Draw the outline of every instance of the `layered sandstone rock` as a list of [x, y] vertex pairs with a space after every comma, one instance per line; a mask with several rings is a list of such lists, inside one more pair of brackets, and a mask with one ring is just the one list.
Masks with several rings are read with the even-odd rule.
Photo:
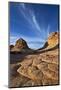
[[50, 47], [58, 45], [59, 39], [58, 41], [59, 35], [59, 33], [57, 32], [53, 32], [49, 35], [48, 40], [48, 44]]
[[28, 49], [28, 47], [26, 41], [21, 38], [17, 40], [15, 45], [11, 50], [11, 52], [20, 52], [26, 50], [24, 49]]
[[[22, 79], [20, 86], [28, 86], [43, 85], [58, 85], [59, 83], [59, 54], [58, 56], [59, 52], [58, 54], [59, 47], [57, 47], [55, 46], [59, 44], [58, 39], [58, 34], [59, 36], [58, 32], [54, 32], [50, 34], [48, 38], [48, 40], [46, 46], [48, 47], [45, 47], [49, 50], [46, 51], [46, 49], [42, 49], [43, 52], [42, 53], [40, 49], [38, 53], [30, 54], [29, 56], [29, 54], [25, 56], [25, 57], [19, 64], [18, 62], [19, 67], [18, 67], [16, 72], [20, 75], [18, 76], [23, 76]], [[19, 43], [18, 45], [18, 41], [16, 45], [15, 45], [17, 49], [19, 47], [17, 46], [21, 47]], [[22, 48], [26, 48], [27, 46], [26, 47], [22, 47]], [[19, 78], [18, 81], [19, 83]], [[23, 81], [23, 85], [22, 83]], [[53, 49], [50, 49], [51, 48]]]

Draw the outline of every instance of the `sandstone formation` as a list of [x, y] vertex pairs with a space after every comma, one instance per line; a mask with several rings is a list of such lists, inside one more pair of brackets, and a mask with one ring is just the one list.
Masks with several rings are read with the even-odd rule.
[[[38, 82], [42, 82], [42, 84], [41, 85], [46, 85], [48, 83], [48, 85], [52, 85], [52, 84], [58, 84], [58, 71], [60, 70], [58, 69], [58, 56], [54, 55], [54, 58], [50, 58], [50, 55], [48, 56], [46, 52], [46, 56], [45, 55], [43, 60], [43, 56], [42, 55], [37, 55], [34, 58], [31, 56], [31, 59], [29, 61], [25, 59], [25, 60], [20, 63], [21, 65], [18, 70], [16, 71], [19, 72], [19, 74], [20, 74], [32, 80], [35, 82], [36, 81], [37, 82], [38, 81]], [[43, 82], [43, 78], [46, 76], [47, 78], [46, 78], [46, 83], [45, 82]], [[38, 59], [37, 57], [39, 56], [40, 58]], [[48, 83], [49, 80], [50, 84]], [[51, 57], [53, 57], [53, 55]], [[55, 81], [53, 82], [53, 80]], [[51, 52], [52, 53], [52, 51]], [[47, 59], [47, 58], [49, 58]], [[32, 60], [32, 59], [34, 59]], [[28, 56], [29, 57], [29, 56]], [[27, 64], [26, 63], [27, 63]], [[52, 82], [53, 82], [53, 83]], [[40, 83], [39, 84], [40, 84]]]
[[28, 47], [26, 41], [21, 38], [17, 40], [14, 47], [11, 49], [11, 52], [18, 52], [25, 51], [25, 48], [27, 51]]
[[53, 32], [49, 35], [48, 40], [48, 45], [49, 47], [53, 47], [57, 45], [59, 41], [58, 37], [59, 39], [59, 33], [57, 32]]
[[[13, 78], [11, 81], [11, 87], [15, 87], [28, 86], [34, 86], [39, 85], [37, 86], [48, 85], [58, 85], [59, 83], [59, 49], [58, 44], [59, 46], [58, 37], [59, 33], [58, 32], [54, 32], [50, 34], [48, 38], [47, 43], [45, 44], [43, 49], [40, 49], [36, 52], [38, 53], [30, 54], [26, 55], [23, 59], [22, 61], [12, 64], [11, 65], [11, 72], [12, 72], [11, 74]], [[21, 45], [17, 42], [16, 42], [15, 46], [16, 48], [20, 48], [21, 47], [21, 49], [26, 48], [28, 48], [26, 42], [25, 45], [24, 44], [22, 48]], [[14, 76], [12, 75], [14, 71], [14, 73], [16, 73]], [[14, 68], [17, 67], [16, 69]], [[15, 83], [13, 82], [15, 81]], [[14, 83], [14, 86], [13, 84]]]

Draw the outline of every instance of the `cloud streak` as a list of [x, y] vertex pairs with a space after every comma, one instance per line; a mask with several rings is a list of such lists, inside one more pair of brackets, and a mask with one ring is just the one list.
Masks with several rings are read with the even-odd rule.
[[[25, 21], [26, 19], [29, 25], [30, 23], [30, 25], [33, 29], [38, 35], [41, 33], [41, 29], [36, 19], [36, 17], [34, 13], [31, 9], [26, 8], [25, 4], [20, 4], [20, 5], [19, 9], [21, 14], [22, 14], [25, 19]], [[36, 29], [36, 30], [35, 31], [35, 29]]]
[[40, 33], [41, 31], [41, 29], [36, 19], [35, 15], [33, 15], [32, 20], [33, 18], [33, 22], [36, 28]]

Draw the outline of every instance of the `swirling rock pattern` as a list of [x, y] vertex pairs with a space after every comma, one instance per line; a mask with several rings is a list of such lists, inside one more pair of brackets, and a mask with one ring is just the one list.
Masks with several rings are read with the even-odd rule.
[[[47, 55], [42, 56], [44, 55], [37, 55], [34, 57], [32, 57], [32, 55], [30, 60], [25, 60], [20, 63], [21, 64], [21, 68], [20, 66], [19, 69], [16, 71], [18, 72], [25, 77], [26, 77], [30, 79], [34, 81], [32, 82], [38, 82], [37, 86], [38, 85], [54, 85], [58, 84], [59, 78], [58, 76], [59, 72], [58, 74], [59, 68], [58, 64], [59, 66], [58, 60], [58, 56], [56, 55], [50, 55], [52, 56], [45, 54]], [[27, 57], [29, 57], [28, 55]], [[52, 54], [52, 51], [51, 52]]]
[[[15, 87], [30, 86], [35, 86], [50, 85], [58, 85], [59, 83], [59, 49], [58, 44], [59, 46], [58, 38], [58, 34], [59, 36], [58, 32], [53, 32], [49, 37], [47, 43], [48, 46], [44, 49], [44, 47], [42, 50], [38, 49], [40, 50], [36, 52], [38, 53], [34, 53], [25, 55], [22, 53], [23, 54], [21, 57], [21, 54], [16, 54], [18, 58], [16, 61], [18, 61], [18, 62], [10, 64], [10, 78], [9, 87]], [[17, 41], [16, 47], [18, 48], [17, 46], [18, 42]], [[15, 57], [15, 55], [14, 55], [10, 57]], [[19, 62], [18, 60], [19, 58]], [[27, 48], [27, 45], [26, 46]]]

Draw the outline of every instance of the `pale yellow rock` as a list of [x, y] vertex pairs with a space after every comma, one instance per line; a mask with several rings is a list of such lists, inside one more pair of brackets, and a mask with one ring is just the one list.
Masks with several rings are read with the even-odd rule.
[[59, 33], [58, 32], [54, 32], [50, 34], [48, 38], [48, 43], [49, 47], [56, 46], [58, 43], [58, 37]]

